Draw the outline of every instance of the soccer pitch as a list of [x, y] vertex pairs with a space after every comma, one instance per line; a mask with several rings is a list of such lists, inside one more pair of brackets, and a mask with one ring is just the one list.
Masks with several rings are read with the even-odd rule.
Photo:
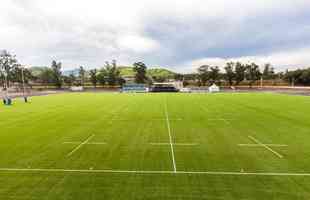
[[32, 200], [45, 199], [57, 200], [146, 199], [247, 199], [308, 200], [310, 196], [310, 97], [262, 93], [192, 94], [134, 94], [73, 93], [30, 98], [31, 102], [26, 104], [19, 100], [14, 101], [13, 106], [0, 106], [0, 113], [0, 199]]

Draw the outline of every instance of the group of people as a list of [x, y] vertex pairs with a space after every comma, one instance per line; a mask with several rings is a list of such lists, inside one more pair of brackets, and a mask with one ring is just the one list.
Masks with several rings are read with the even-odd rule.
[[[3, 104], [6, 105], [12, 105], [12, 98], [9, 97], [8, 92], [6, 88], [4, 88], [3, 91], [4, 92], [3, 99]], [[24, 96], [23, 98], [25, 103], [29, 102], [28, 101], [28, 97], [24, 95]]]

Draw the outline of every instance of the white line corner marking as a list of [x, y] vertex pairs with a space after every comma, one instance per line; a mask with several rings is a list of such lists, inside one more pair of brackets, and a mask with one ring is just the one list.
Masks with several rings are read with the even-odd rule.
[[72, 151], [67, 154], [67, 157], [71, 156], [71, 155], [79, 149], [84, 145], [88, 143], [95, 135], [93, 135], [95, 134], [91, 135], [84, 141], [80, 143], [79, 144], [79, 145], [75, 147]]
[[252, 136], [248, 136], [248, 138], [252, 140], [252, 141], [256, 143], [254, 144], [238, 144], [239, 146], [256, 147], [262, 147], [273, 153], [275, 155], [280, 158], [283, 158], [283, 155], [282, 155], [276, 151], [271, 148], [272, 147], [287, 147], [287, 145], [283, 144], [265, 144], [261, 142], [257, 139]]

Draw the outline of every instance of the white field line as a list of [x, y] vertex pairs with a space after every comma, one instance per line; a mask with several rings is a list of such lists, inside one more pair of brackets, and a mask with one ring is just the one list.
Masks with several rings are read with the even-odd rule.
[[223, 118], [210, 118], [206, 120], [213, 121], [226, 121], [235, 120], [237, 119]]
[[227, 124], [230, 124], [230, 121], [228, 119], [224, 119], [223, 117], [223, 121]]
[[86, 140], [81, 143], [69, 153], [68, 152], [67, 157], [71, 156], [72, 154], [80, 148], [87, 143], [88, 143], [88, 141], [92, 139], [95, 135], [90, 135]]
[[[273, 147], [286, 147], [289, 145], [281, 144], [265, 144], [266, 146]], [[261, 145], [259, 144], [237, 144], [240, 146], [256, 147], [261, 147]]]
[[[107, 143], [104, 142], [89, 142], [84, 145], [103, 145]], [[79, 144], [82, 142], [63, 142], [63, 144]]]
[[[172, 143], [174, 147], [175, 146], [195, 146], [199, 144], [195, 143]], [[170, 143], [149, 143], [152, 145], [170, 145]]]
[[199, 174], [204, 175], [202, 174], [209, 175], [229, 175], [244, 176], [246, 175], [251, 176], [249, 175], [256, 176], [310, 176], [310, 173], [289, 173], [279, 172], [281, 173], [273, 172], [240, 172], [218, 171], [166, 171], [160, 171], [128, 170], [95, 170], [88, 169], [90, 170], [84, 169], [59, 169], [29, 168], [0, 168], [0, 172], [54, 172], [65, 172], [86, 173], [122, 173], [143, 174]]
[[212, 118], [207, 120], [212, 121], [222, 121], [227, 124], [230, 124], [232, 122], [229, 122], [236, 119], [232, 119], [220, 118]]
[[171, 131], [169, 118], [167, 106], [167, 100], [165, 100], [165, 109], [166, 121], [168, 130], [169, 138], [170, 145], [171, 151], [172, 160], [174, 172], [176, 172], [177, 171], [176, 166], [174, 152], [173, 144], [172, 140]]
[[265, 144], [262, 143], [258, 140], [252, 136], [248, 136], [249, 138], [255, 142], [263, 147], [264, 147], [271, 152], [280, 158], [283, 158], [283, 156], [277, 152], [275, 151]]
[[87, 145], [89, 144], [90, 145], [104, 145], [108, 143], [103, 142], [88, 142]]
[[[111, 119], [111, 121], [134, 121], [132, 122], [141, 121], [139, 120], [144, 121], [166, 121], [166, 119], [164, 118], [162, 119], [141, 119], [143, 120], [139, 119]], [[172, 121], [180, 121], [183, 119], [181, 118], [175, 118], [171, 119], [168, 120]]]

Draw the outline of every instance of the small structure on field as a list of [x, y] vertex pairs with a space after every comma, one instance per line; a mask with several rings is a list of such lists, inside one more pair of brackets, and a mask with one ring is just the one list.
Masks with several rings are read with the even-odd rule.
[[210, 93], [219, 92], [220, 92], [220, 88], [215, 84], [212, 85], [208, 88]]
[[83, 86], [72, 86], [71, 88], [70, 86], [70, 91], [76, 92], [83, 91], [84, 90]]

